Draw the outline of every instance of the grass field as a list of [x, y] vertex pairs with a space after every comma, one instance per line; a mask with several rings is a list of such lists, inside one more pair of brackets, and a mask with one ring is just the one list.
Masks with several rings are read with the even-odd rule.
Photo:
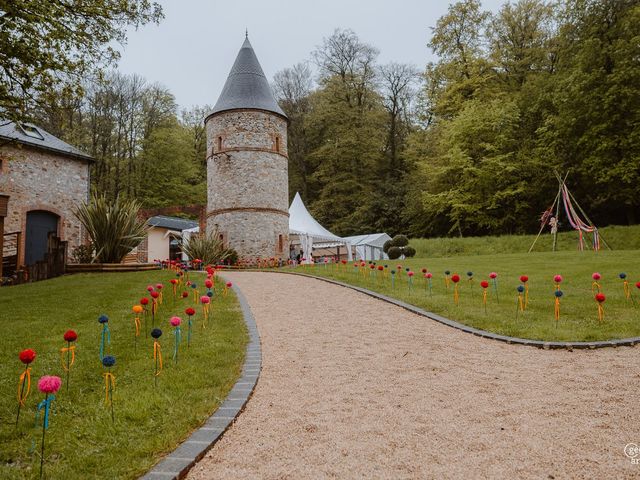
[[[422, 258], [447, 257], [461, 255], [481, 255], [515, 253], [527, 253], [535, 239], [536, 235], [505, 235], [501, 236], [436, 238], [428, 239], [411, 239], [410, 243], [417, 251], [416, 256]], [[601, 236], [611, 247], [614, 251], [621, 250], [640, 250], [640, 225], [634, 226], [611, 226], [600, 229]], [[576, 252], [578, 245], [578, 237], [575, 231], [558, 233], [558, 251]], [[552, 252], [552, 238], [547, 229], [539, 238], [534, 247], [534, 252]], [[585, 248], [590, 248], [591, 237], [585, 237]], [[608, 249], [602, 242], [602, 250]]]
[[[208, 326], [203, 330], [198, 306], [190, 348], [186, 347], [187, 319], [183, 309], [194, 304], [193, 297], [173, 302], [169, 281], [173, 273], [156, 271], [135, 273], [80, 274], [37, 283], [0, 289], [0, 419], [0, 479], [38, 478], [41, 427], [34, 427], [35, 406], [45, 397], [37, 389], [37, 379], [46, 374], [64, 377], [59, 350], [64, 347], [63, 334], [69, 328], [78, 332], [76, 363], [72, 368], [70, 388], [67, 393], [63, 384], [55, 399], [46, 438], [46, 478], [67, 479], [112, 478], [135, 478], [147, 471], [163, 454], [170, 451], [209, 416], [224, 399], [240, 374], [247, 340], [246, 330], [238, 304], [232, 293], [227, 296], [217, 295], [213, 302]], [[146, 285], [160, 282], [165, 284], [163, 305], [159, 309], [157, 324], [164, 331], [161, 339], [164, 367], [155, 388], [151, 337], [142, 332], [134, 351], [134, 325], [131, 307], [147, 294]], [[103, 313], [110, 317], [111, 343], [110, 353], [116, 357], [116, 365], [111, 369], [117, 379], [114, 397], [115, 424], [105, 403], [105, 382], [99, 352], [101, 326], [96, 319]], [[27, 347], [37, 352], [32, 374], [32, 392], [21, 414], [19, 428], [15, 427], [17, 405], [16, 390], [22, 367], [17, 354]], [[183, 335], [178, 365], [172, 361], [174, 334], [168, 320], [175, 313], [183, 318]], [[192, 274], [194, 281], [203, 283], [204, 276]]]
[[[298, 267], [297, 271], [335, 279], [389, 295], [446, 317], [474, 327], [511, 336], [538, 340], [583, 341], [604, 340], [640, 336], [640, 291], [634, 286], [640, 279], [640, 251], [607, 251], [597, 254], [590, 252], [569, 252], [462, 256], [443, 258], [418, 258], [402, 261], [383, 261], [378, 263], [393, 268], [401, 264], [402, 270], [396, 275], [395, 288], [391, 287], [391, 275], [384, 276], [367, 268], [364, 274], [349, 263], [344, 269], [328, 266]], [[597, 304], [592, 294], [592, 275], [595, 271], [603, 275], [600, 283], [607, 298], [604, 304], [605, 316], [603, 323], [598, 320]], [[497, 272], [499, 304], [490, 286], [486, 315], [483, 308], [480, 281], [486, 279], [491, 271]], [[516, 316], [518, 301], [517, 289], [521, 274], [529, 277], [529, 303], [527, 309]], [[563, 275], [560, 322], [554, 320], [555, 285], [552, 278], [557, 274]], [[445, 288], [445, 270], [460, 275], [458, 307], [453, 302], [453, 285]], [[623, 283], [618, 275], [622, 272], [627, 273], [635, 304], [626, 300], [623, 291]], [[433, 274], [431, 295], [421, 271], [425, 267]], [[406, 267], [414, 270], [413, 287], [409, 288]], [[473, 272], [473, 281], [469, 283], [467, 272]]]

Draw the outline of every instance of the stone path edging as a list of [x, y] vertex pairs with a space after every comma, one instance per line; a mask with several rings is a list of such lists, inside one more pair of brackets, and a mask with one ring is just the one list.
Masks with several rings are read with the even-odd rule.
[[142, 480], [169, 480], [183, 478], [187, 473], [213, 446], [223, 435], [241, 412], [254, 391], [260, 372], [262, 359], [259, 333], [253, 315], [247, 302], [241, 291], [234, 284], [233, 289], [238, 299], [249, 334], [249, 342], [247, 346], [245, 359], [241, 376], [237, 381], [225, 400], [201, 427], [193, 432], [178, 448], [165, 457], [140, 479]]
[[303, 276], [323, 281], [355, 290], [359, 292], [400, 307], [443, 324], [463, 331], [478, 336], [511, 344], [531, 346], [544, 349], [591, 349], [608, 347], [629, 346], [633, 346], [640, 343], [640, 337], [634, 337], [616, 340], [587, 342], [577, 342], [543, 341], [506, 336], [475, 328], [449, 319], [385, 295], [335, 280], [330, 279], [305, 273], [272, 271], [272, 273], [280, 273]]

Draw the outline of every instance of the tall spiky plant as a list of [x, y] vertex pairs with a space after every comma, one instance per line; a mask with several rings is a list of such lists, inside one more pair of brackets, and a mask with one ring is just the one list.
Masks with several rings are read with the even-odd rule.
[[107, 200], [106, 196], [93, 194], [90, 202], [79, 206], [75, 211], [76, 216], [87, 230], [96, 253], [93, 261], [101, 263], [120, 263], [125, 256], [141, 243], [147, 234], [148, 228], [145, 222], [139, 219], [138, 215], [141, 205], [136, 200], [118, 197], [113, 201]]
[[188, 241], [183, 242], [182, 249], [185, 254], [191, 259], [200, 259], [206, 264], [216, 264], [222, 262], [231, 255], [231, 250], [226, 249], [216, 230], [208, 234], [202, 233], [191, 236]]

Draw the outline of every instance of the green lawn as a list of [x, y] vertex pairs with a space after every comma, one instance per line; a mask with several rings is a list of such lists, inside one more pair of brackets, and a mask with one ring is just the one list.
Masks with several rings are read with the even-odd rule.
[[[233, 293], [225, 297], [218, 294], [212, 303], [212, 315], [205, 330], [201, 324], [201, 307], [197, 307], [191, 346], [186, 348], [187, 319], [183, 309], [193, 305], [193, 297], [173, 302], [169, 280], [175, 276], [170, 271], [132, 273], [80, 274], [38, 283], [0, 289], [0, 385], [0, 479], [36, 478], [39, 467], [40, 428], [34, 428], [35, 405], [45, 397], [37, 389], [37, 379], [46, 374], [57, 375], [64, 379], [59, 350], [64, 347], [63, 334], [69, 328], [78, 332], [76, 364], [71, 369], [71, 385], [68, 394], [63, 386], [55, 397], [46, 443], [46, 478], [135, 478], [146, 471], [164, 454], [172, 450], [209, 416], [224, 399], [240, 374], [248, 338], [240, 310]], [[142, 332], [134, 352], [134, 323], [131, 308], [146, 293], [146, 285], [159, 282], [165, 283], [165, 299], [159, 311], [157, 325], [164, 331], [160, 339], [165, 365], [155, 388], [151, 337]], [[99, 356], [100, 325], [96, 319], [103, 313], [108, 315], [112, 338], [110, 353], [116, 357], [117, 364], [112, 369], [116, 379], [114, 424], [105, 403], [103, 370]], [[17, 355], [24, 348], [36, 349], [37, 357], [33, 365], [32, 392], [21, 415], [19, 429], [15, 428], [17, 382], [23, 367]], [[183, 318], [183, 340], [177, 365], [172, 362], [174, 335], [168, 319], [175, 313]], [[204, 275], [192, 273], [193, 281], [204, 284]]]
[[[377, 262], [392, 268], [402, 264], [401, 274], [396, 275], [395, 289], [391, 287], [390, 274], [384, 279], [379, 273], [366, 275], [358, 274], [352, 264], [348, 264], [345, 270], [329, 266], [299, 267], [297, 271], [328, 277], [389, 295], [446, 317], [477, 328], [516, 337], [541, 340], [578, 341], [605, 340], [640, 336], [640, 291], [634, 286], [640, 279], [640, 251], [605, 251], [598, 254], [591, 252], [569, 252], [463, 256], [447, 258], [415, 258], [410, 260]], [[604, 322], [598, 322], [597, 305], [591, 293], [592, 275], [596, 271], [602, 275], [601, 285], [606, 296]], [[517, 289], [520, 275], [529, 275], [529, 304], [527, 310], [516, 319]], [[488, 289], [488, 314], [483, 313], [481, 283], [493, 271], [498, 273], [499, 304], [492, 289]], [[561, 317], [557, 325], [554, 319], [554, 285], [553, 276], [560, 273], [564, 278], [561, 287], [564, 294], [561, 300]], [[453, 303], [453, 287], [445, 288], [445, 270], [460, 274], [461, 280], [459, 284], [460, 300], [458, 307]], [[626, 272], [636, 304], [625, 301], [622, 281], [617, 275]], [[423, 267], [433, 273], [433, 297], [429, 292], [421, 271]], [[413, 288], [409, 290], [406, 266], [414, 270]], [[473, 283], [467, 280], [468, 271], [473, 272]]]

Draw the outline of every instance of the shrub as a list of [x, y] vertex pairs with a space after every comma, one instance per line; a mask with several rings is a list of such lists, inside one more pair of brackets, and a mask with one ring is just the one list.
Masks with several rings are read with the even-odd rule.
[[92, 245], [79, 245], [73, 249], [71, 258], [74, 263], [90, 263], [93, 258], [93, 253], [94, 249]]
[[383, 251], [385, 254], [389, 254], [388, 253], [389, 248], [393, 246], [393, 240], [390, 239], [390, 240], [385, 241], [383, 245]]
[[397, 235], [393, 237], [392, 241], [391, 241], [393, 246], [399, 247], [403, 247], [407, 246], [409, 242], [408, 238], [404, 235]]
[[148, 228], [145, 222], [138, 218], [140, 203], [135, 200], [118, 197], [113, 201], [107, 199], [105, 195], [99, 195], [93, 194], [90, 202], [76, 207], [75, 214], [87, 231], [95, 251], [95, 256], [93, 260], [103, 263], [120, 263], [125, 256], [140, 244], [147, 234]]
[[409, 258], [414, 257], [416, 254], [416, 249], [410, 246], [407, 246], [402, 249], [403, 256], [404, 255]]
[[238, 263], [239, 257], [237, 251], [234, 249], [230, 249], [228, 250], [229, 254], [226, 259], [229, 265], [235, 265]]
[[402, 255], [402, 251], [400, 247], [394, 246], [393, 246], [388, 249], [387, 255], [389, 256], [389, 259], [393, 260], [397, 259]]
[[225, 248], [223, 243], [220, 239], [217, 231], [214, 231], [209, 234], [202, 233], [191, 236], [188, 241], [183, 243], [182, 248], [183, 252], [191, 259], [201, 259], [205, 265], [212, 264], [212, 265], [221, 263], [231, 255], [232, 250]]

